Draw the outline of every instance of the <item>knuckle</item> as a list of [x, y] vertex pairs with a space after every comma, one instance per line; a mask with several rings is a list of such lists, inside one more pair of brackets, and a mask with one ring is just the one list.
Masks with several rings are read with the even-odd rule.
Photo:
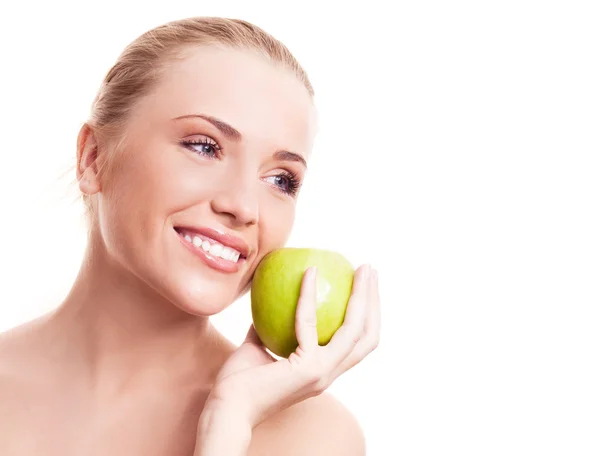
[[348, 337], [352, 343], [353, 345], [357, 345], [362, 338], [363, 337], [363, 333], [362, 328], [356, 327], [350, 327], [348, 333]]
[[379, 345], [380, 341], [380, 337], [378, 332], [369, 331], [363, 335], [363, 340], [361, 344], [366, 352], [369, 353], [376, 349]]
[[342, 337], [350, 344], [355, 345], [360, 341], [363, 336], [363, 332], [362, 328], [357, 325], [353, 324], [348, 324], [338, 330], [342, 333]]
[[306, 379], [307, 383], [311, 385], [315, 385], [322, 381], [326, 374], [324, 367], [319, 360], [315, 360], [311, 365], [309, 369], [306, 370]]
[[372, 334], [372, 331], [370, 325], [366, 325], [361, 334], [361, 338], [364, 339], [368, 339], [370, 338], [370, 334]]
[[316, 328], [317, 326], [317, 320], [316, 316], [312, 315], [308, 315], [304, 317], [303, 322], [304, 325], [310, 328]]
[[374, 338], [373, 338], [369, 345], [370, 349], [371, 352], [375, 350], [379, 346], [380, 342], [380, 338], [378, 337]]
[[302, 363], [302, 357], [296, 352], [298, 351], [301, 350], [299, 346], [297, 350], [289, 355], [288, 360], [292, 368], [296, 368], [297, 369]]

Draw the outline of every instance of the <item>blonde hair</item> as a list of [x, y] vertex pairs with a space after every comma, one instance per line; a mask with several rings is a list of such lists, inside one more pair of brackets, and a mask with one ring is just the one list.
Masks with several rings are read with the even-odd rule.
[[[125, 139], [124, 125], [132, 108], [138, 100], [151, 91], [160, 79], [169, 62], [181, 58], [181, 52], [187, 48], [199, 45], [218, 45], [238, 49], [245, 49], [257, 52], [275, 64], [291, 70], [304, 85], [311, 96], [314, 96], [314, 91], [306, 73], [285, 45], [257, 26], [243, 20], [212, 17], [193, 17], [167, 23], [145, 32], [125, 48], [105, 77], [92, 105], [91, 114], [87, 123], [99, 134], [111, 138], [119, 137], [121, 146]], [[84, 194], [84, 202], [88, 210], [92, 210], [88, 199]]]

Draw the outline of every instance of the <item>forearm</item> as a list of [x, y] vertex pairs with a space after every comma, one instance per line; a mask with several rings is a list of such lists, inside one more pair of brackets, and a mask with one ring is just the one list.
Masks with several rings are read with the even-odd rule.
[[250, 445], [252, 431], [252, 427], [233, 412], [220, 409], [206, 408], [200, 417], [195, 451], [193, 456], [246, 456]]

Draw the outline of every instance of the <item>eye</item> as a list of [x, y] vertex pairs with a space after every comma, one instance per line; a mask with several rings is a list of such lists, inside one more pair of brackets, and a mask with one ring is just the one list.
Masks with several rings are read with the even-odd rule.
[[181, 145], [185, 147], [193, 152], [211, 159], [218, 158], [221, 150], [221, 148], [217, 142], [211, 138], [207, 136], [199, 136], [194, 139], [189, 139], [181, 141]]
[[266, 181], [270, 183], [278, 189], [284, 193], [289, 195], [294, 196], [298, 193], [300, 186], [300, 180], [297, 174], [287, 171], [278, 174], [273, 176], [266, 177]]

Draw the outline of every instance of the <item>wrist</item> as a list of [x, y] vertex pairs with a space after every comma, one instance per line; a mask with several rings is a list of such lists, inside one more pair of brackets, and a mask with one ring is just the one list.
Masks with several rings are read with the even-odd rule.
[[255, 407], [245, 388], [234, 387], [226, 388], [221, 387], [212, 389], [203, 409], [208, 411], [206, 415], [215, 413], [221, 416], [226, 414], [240, 424], [245, 423], [249, 424], [253, 429], [256, 424]]
[[199, 422], [199, 434], [210, 428], [218, 428], [224, 425], [228, 428], [233, 428], [243, 430], [247, 429], [252, 430], [252, 424], [238, 408], [233, 405], [217, 404], [211, 402], [206, 404], [201, 415]]
[[208, 403], [205, 407], [199, 420], [196, 445], [194, 456], [245, 456], [249, 448], [252, 434], [252, 425], [240, 412], [233, 407], [220, 404]]

